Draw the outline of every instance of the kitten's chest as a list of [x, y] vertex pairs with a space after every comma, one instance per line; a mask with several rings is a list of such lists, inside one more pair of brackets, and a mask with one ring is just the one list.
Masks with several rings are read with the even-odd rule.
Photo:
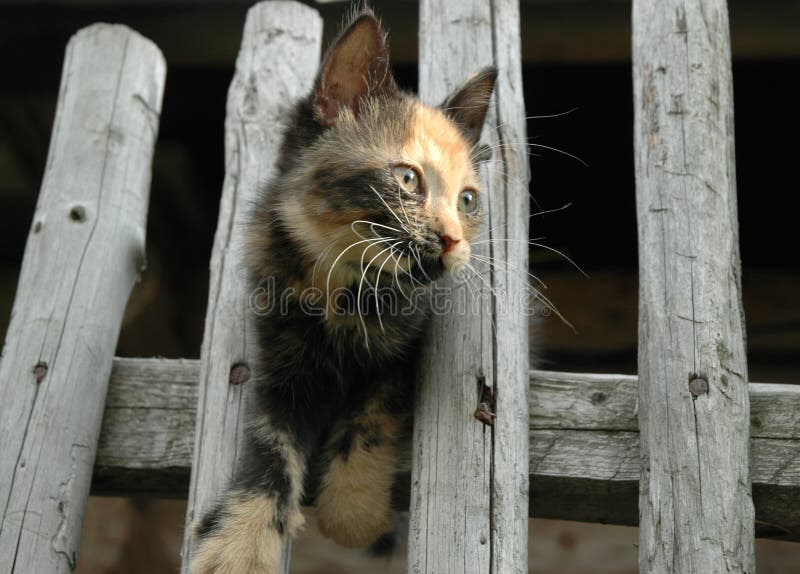
[[329, 348], [340, 352], [343, 359], [343, 369], [354, 363], [368, 367], [372, 367], [404, 361], [417, 347], [426, 322], [425, 313], [405, 315], [398, 314], [388, 315], [367, 314], [359, 317], [327, 317], [324, 327]]

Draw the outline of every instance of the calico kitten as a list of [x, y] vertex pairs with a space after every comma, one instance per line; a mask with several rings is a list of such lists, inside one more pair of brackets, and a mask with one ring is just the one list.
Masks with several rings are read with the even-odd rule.
[[495, 69], [480, 71], [436, 109], [399, 90], [391, 74], [384, 34], [372, 11], [364, 10], [347, 25], [325, 57], [312, 92], [294, 108], [277, 163], [277, 174], [264, 190], [249, 230], [248, 253], [254, 291], [262, 293], [257, 322], [263, 374], [254, 384], [255, 403], [247, 428], [247, 453], [227, 494], [197, 523], [192, 573], [277, 573], [283, 542], [302, 526], [301, 496], [314, 496], [321, 532], [347, 547], [371, 546], [394, 529], [391, 495], [399, 440], [409, 430], [415, 358], [427, 317], [424, 292], [443, 273], [461, 268], [470, 259], [470, 241], [477, 232], [481, 216], [478, 141], [496, 79]]

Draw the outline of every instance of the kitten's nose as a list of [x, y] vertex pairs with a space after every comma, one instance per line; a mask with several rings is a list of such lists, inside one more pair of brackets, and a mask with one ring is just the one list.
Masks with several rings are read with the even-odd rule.
[[442, 233], [439, 237], [442, 244], [443, 249], [442, 254], [443, 255], [447, 253], [452, 250], [455, 245], [460, 242], [460, 239], [454, 239], [450, 236]]

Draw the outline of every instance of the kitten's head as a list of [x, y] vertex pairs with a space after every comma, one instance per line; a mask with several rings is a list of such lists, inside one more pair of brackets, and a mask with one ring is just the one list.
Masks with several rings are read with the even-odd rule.
[[312, 93], [295, 111], [294, 124], [289, 130], [279, 163], [279, 175], [270, 198], [282, 226], [305, 260], [308, 273], [304, 280], [326, 287], [348, 287], [384, 274], [383, 286], [400, 280], [427, 283], [468, 263], [471, 254], [470, 243], [477, 233], [485, 202], [477, 172], [480, 153], [479, 139], [496, 78], [496, 70], [488, 67], [472, 77], [437, 107], [430, 107], [398, 89], [390, 69], [384, 34], [375, 16], [367, 10], [358, 15], [339, 35], [324, 59]]

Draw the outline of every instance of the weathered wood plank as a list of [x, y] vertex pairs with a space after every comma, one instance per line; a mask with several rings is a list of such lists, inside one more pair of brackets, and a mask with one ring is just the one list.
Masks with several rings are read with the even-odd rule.
[[144, 264], [144, 243], [152, 154], [157, 131], [166, 69], [162, 55], [154, 44], [126, 27], [95, 24], [76, 33], [67, 46], [60, 91], [45, 174], [26, 249], [14, 306], [0, 365], [0, 572], [72, 572], [75, 561], [115, 347], [128, 295]]
[[319, 62], [322, 20], [314, 9], [296, 2], [271, 1], [259, 3], [248, 11], [234, 77], [228, 94], [225, 136], [226, 171], [217, 229], [211, 259], [210, 287], [202, 351], [194, 453], [184, 542], [182, 572], [188, 572], [192, 549], [191, 524], [196, 515], [209, 509], [234, 474], [246, 405], [251, 385], [236, 385], [229, 382], [257, 376], [254, 351], [248, 344], [252, 336], [251, 314], [242, 253], [242, 240], [249, 207], [256, 198], [259, 188], [270, 176], [280, 143], [285, 119], [295, 101], [310, 89]]
[[[637, 379], [633, 376], [584, 374], [532, 371], [530, 382], [530, 463], [531, 496], [537, 517], [633, 525], [638, 523], [637, 497], [640, 466], [636, 411]], [[199, 361], [117, 358], [113, 369], [92, 487], [96, 494], [186, 496], [191, 460]], [[800, 385], [751, 384], [751, 465], [759, 535], [800, 541], [800, 509], [792, 502], [800, 499]], [[409, 468], [403, 469], [394, 498], [399, 509], [409, 507]]]
[[753, 508], [748, 463], [749, 403], [741, 294], [734, 150], [732, 85], [728, 15], [726, 0], [633, 0], [633, 55], [635, 160], [639, 241], [640, 312], [639, 317], [639, 415], [643, 464], [640, 494], [639, 566], [641, 572], [754, 572]]
[[116, 358], [113, 366], [98, 449], [92, 486], [93, 492], [106, 493], [147, 494], [153, 496], [185, 496], [189, 480], [194, 441], [200, 361], [194, 360], [134, 359]]
[[[534, 429], [614, 430], [638, 432], [636, 407], [638, 390], [636, 375], [584, 374], [536, 370], [531, 372], [531, 412], [530, 426]], [[768, 438], [797, 440], [800, 436], [800, 385], [750, 383], [748, 387], [751, 407], [750, 418], [750, 438]]]
[[[409, 573], [437, 572], [442, 573], [527, 572], [528, 476], [527, 390], [528, 332], [526, 315], [514, 304], [525, 291], [527, 262], [528, 214], [528, 172], [524, 106], [522, 94], [518, 3], [511, 0], [446, 2], [442, 0], [423, 0], [420, 4], [420, 96], [426, 102], [439, 105], [450, 92], [481, 67], [494, 64], [499, 70], [496, 91], [487, 117], [484, 138], [494, 149], [494, 158], [482, 169], [484, 220], [480, 241], [473, 241], [473, 253], [499, 261], [491, 273], [479, 259], [477, 265], [490, 289], [475, 280], [484, 292], [479, 309], [435, 315], [421, 365], [415, 408], [409, 553]], [[493, 392], [495, 417], [493, 426], [487, 428], [473, 416], [478, 404]], [[443, 284], [458, 289], [453, 279]]]

